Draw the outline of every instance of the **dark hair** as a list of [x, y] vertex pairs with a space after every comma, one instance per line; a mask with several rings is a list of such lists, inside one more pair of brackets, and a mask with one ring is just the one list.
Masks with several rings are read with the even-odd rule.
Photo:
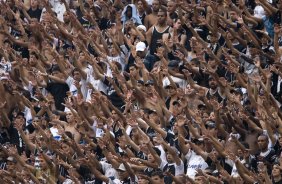
[[160, 178], [164, 178], [164, 175], [162, 170], [158, 169], [154, 170], [151, 174], [151, 177], [155, 176], [159, 176]]
[[72, 75], [74, 75], [74, 72], [80, 72], [78, 68], [74, 68], [72, 71]]
[[249, 144], [246, 142], [242, 142], [241, 144], [247, 149], [249, 149]]
[[161, 151], [157, 148], [155, 147], [153, 148], [158, 155], [159, 157], [161, 155]]
[[167, 12], [166, 8], [165, 8], [161, 6], [162, 7], [160, 7], [158, 12], [164, 12], [165, 14], [165, 16], [167, 16]]
[[262, 133], [261, 134], [260, 133], [258, 137], [262, 137], [261, 136], [266, 138], [267, 142], [268, 140], [268, 136], [266, 134]]
[[62, 72], [61, 71], [58, 65], [53, 65], [52, 70], [51, 69], [52, 73], [56, 71], [58, 72]]

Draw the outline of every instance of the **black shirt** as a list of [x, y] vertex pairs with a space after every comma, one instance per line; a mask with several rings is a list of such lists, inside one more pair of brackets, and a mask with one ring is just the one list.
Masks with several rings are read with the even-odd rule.
[[36, 8], [38, 9], [33, 10], [30, 8], [27, 12], [31, 18], [36, 18], [39, 22], [40, 20], [40, 18], [42, 13], [42, 9]]
[[65, 84], [49, 82], [47, 85], [46, 90], [51, 93], [54, 98], [55, 104], [57, 110], [64, 111], [64, 109], [65, 107], [61, 104], [64, 103], [64, 98], [66, 98], [67, 97], [66, 92], [69, 91], [69, 87], [65, 82]]

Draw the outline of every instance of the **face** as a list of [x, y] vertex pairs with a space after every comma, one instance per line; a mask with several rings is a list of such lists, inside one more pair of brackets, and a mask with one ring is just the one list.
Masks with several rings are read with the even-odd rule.
[[195, 183], [198, 184], [205, 184], [205, 180], [204, 180], [203, 176], [196, 176], [195, 179]]
[[215, 89], [217, 88], [217, 84], [215, 80], [212, 78], [209, 80], [209, 87], [214, 90]]
[[81, 76], [80, 72], [76, 71], [74, 71], [73, 76], [74, 80], [79, 81], [81, 80]]
[[267, 44], [268, 42], [268, 41], [267, 37], [263, 36], [261, 39], [262, 44]]
[[169, 85], [166, 89], [167, 93], [171, 96], [175, 95], [176, 93], [176, 92], [175, 88], [174, 88], [170, 86]]
[[25, 120], [23, 116], [22, 115], [18, 115], [15, 120], [15, 121], [20, 122], [18, 121], [23, 122]]
[[69, 14], [65, 12], [63, 15], [63, 19], [65, 23], [68, 23], [70, 20]]
[[230, 11], [230, 18], [232, 21], [236, 21], [238, 17], [236, 16], [238, 16], [236, 12], [234, 11]]
[[164, 178], [160, 178], [160, 176], [156, 175], [151, 177], [152, 181], [153, 184], [164, 184]]
[[155, 161], [153, 155], [152, 154], [148, 154], [148, 160], [151, 164], [152, 163]]
[[127, 179], [129, 176], [128, 172], [124, 171], [122, 171], [118, 170], [118, 174], [120, 179], [123, 180]]
[[259, 136], [258, 139], [258, 145], [260, 150], [264, 150], [267, 149], [268, 143], [268, 138], [265, 136]]
[[143, 12], [144, 11], [144, 7], [142, 1], [138, 1], [137, 4], [137, 8], [138, 12]]
[[128, 7], [126, 11], [126, 16], [130, 19], [132, 16], [132, 8], [130, 7]]
[[69, 111], [66, 115], [67, 122], [70, 122], [74, 120], [74, 117], [72, 113], [70, 112]]
[[278, 139], [280, 147], [281, 145], [282, 147], [282, 136], [280, 135]]
[[32, 0], [31, 2], [31, 6], [32, 8], [36, 8], [38, 5], [38, 1], [36, 0]]
[[173, 162], [173, 158], [171, 154], [167, 152], [166, 156], [167, 158], [168, 163], [172, 163]]
[[1, 63], [6, 63], [6, 61], [4, 57], [1, 58]]
[[146, 84], [145, 86], [147, 93], [152, 93], [154, 89], [154, 88], [153, 84]]
[[164, 24], [166, 22], [167, 16], [165, 13], [166, 12], [159, 11], [157, 15], [158, 17], [158, 23], [160, 24]]
[[282, 1], [280, 0], [277, 5], [280, 11], [281, 9], [282, 11]]
[[138, 178], [138, 184], [149, 184], [149, 181], [143, 178], [139, 177]]
[[[140, 144], [140, 149], [144, 152], [146, 152], [148, 149], [147, 144], [145, 142], [141, 141]], [[149, 154], [148, 157], [149, 159]]]
[[175, 2], [169, 1], [167, 4], [167, 10], [169, 13], [173, 13], [176, 9]]
[[119, 118], [118, 114], [114, 111], [112, 111], [112, 118], [114, 121], [118, 121], [119, 119]]
[[37, 60], [35, 56], [36, 55], [30, 55], [29, 63], [31, 66], [35, 66], [37, 62]]
[[175, 116], [179, 115], [181, 112], [181, 108], [180, 104], [176, 103], [178, 104], [173, 105], [172, 110], [172, 114]]
[[277, 177], [281, 176], [281, 172], [278, 165], [273, 165], [272, 174], [273, 177]]
[[52, 75], [56, 77], [63, 78], [63, 74], [61, 72], [57, 71], [53, 71], [52, 74]]
[[146, 54], [146, 52], [142, 51], [137, 51], [137, 56], [141, 58], [145, 58]]
[[159, 10], [160, 6], [160, 2], [158, 0], [154, 0], [152, 3], [152, 9], [155, 13], [156, 12]]
[[7, 169], [8, 171], [12, 171], [16, 169], [16, 163], [15, 163], [11, 161], [7, 161], [6, 164]]
[[185, 88], [185, 94], [186, 94], [190, 96], [197, 94], [196, 93], [196, 91], [193, 87], [192, 89], [190, 85], [186, 85], [188, 86]]
[[133, 66], [132, 65], [129, 69], [130, 73], [134, 75], [135, 77], [137, 73], [138, 75], [136, 68]]
[[39, 157], [38, 161], [42, 169], [46, 169], [47, 165], [44, 159], [40, 157]]
[[212, 43], [216, 43], [217, 41], [217, 37], [213, 35], [211, 36], [210, 37], [210, 42]]
[[174, 24], [174, 26], [177, 30], [181, 28], [181, 22], [179, 18]]

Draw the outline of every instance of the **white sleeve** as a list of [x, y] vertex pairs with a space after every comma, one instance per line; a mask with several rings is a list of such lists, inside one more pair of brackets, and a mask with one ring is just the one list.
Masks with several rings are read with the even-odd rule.
[[69, 87], [73, 84], [74, 80], [71, 76], [68, 76], [68, 77], [65, 82], [66, 82], [66, 83]]
[[184, 174], [184, 164], [182, 160], [181, 161], [180, 165], [175, 164], [175, 176], [177, 176], [183, 174]]
[[162, 159], [161, 162], [161, 163], [159, 167], [162, 171], [163, 170], [165, 166], [168, 162]]
[[106, 171], [107, 170], [110, 168], [112, 168], [112, 165], [103, 161], [100, 161], [101, 167], [103, 171], [104, 174]]
[[132, 127], [130, 126], [128, 126], [126, 130], [126, 134], [129, 135], [130, 135], [131, 131], [132, 131]]
[[185, 156], [185, 160], [186, 159], [188, 163], [193, 154], [193, 152], [190, 148], [188, 152]]

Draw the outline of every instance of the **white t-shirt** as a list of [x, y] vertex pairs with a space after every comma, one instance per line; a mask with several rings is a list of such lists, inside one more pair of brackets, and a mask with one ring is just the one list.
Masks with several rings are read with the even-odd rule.
[[52, 128], [51, 126], [50, 131], [53, 137], [58, 138], [60, 140], [61, 139], [61, 135], [58, 134], [58, 129], [53, 127]]
[[[121, 65], [122, 69], [122, 71], [124, 71], [125, 65], [125, 56], [124, 54], [120, 54], [120, 55], [114, 57], [108, 56], [107, 55], [107, 60], [110, 62], [116, 61], [117, 62]], [[109, 77], [113, 77], [112, 74], [112, 72], [110, 68], [109, 64], [107, 64], [107, 71], [106, 75]]]
[[186, 175], [193, 179], [194, 179], [195, 176], [197, 172], [196, 169], [200, 169], [203, 170], [207, 168], [208, 166], [208, 165], [205, 161], [201, 156], [196, 154], [194, 151], [190, 150], [189, 151], [185, 156], [185, 157], [187, 161], [187, 170]]
[[263, 7], [259, 5], [255, 7], [254, 12], [254, 16], [258, 18], [263, 18], [261, 17], [265, 16], [265, 11]]
[[118, 178], [118, 174], [116, 170], [112, 167], [112, 165], [104, 161], [100, 161], [101, 166], [103, 173], [105, 173], [104, 175], [107, 177], [111, 177]]
[[160, 156], [161, 160], [165, 161], [166, 162], [167, 162], [166, 155], [166, 154], [162, 146], [160, 145], [154, 146], [157, 148], [161, 151], [161, 155]]
[[[66, 82], [70, 89], [70, 93], [71, 92], [73, 96], [77, 96], [78, 93], [77, 88], [74, 84], [75, 80], [70, 76], [69, 76], [66, 81]], [[86, 100], [88, 91], [87, 84], [86, 80], [82, 79], [81, 80], [79, 83], [81, 86], [81, 90], [84, 100], [85, 98]]]
[[184, 174], [184, 164], [182, 160], [181, 161], [180, 165], [178, 165], [175, 163], [169, 163], [166, 161], [162, 160], [162, 161], [160, 165], [160, 169], [164, 170], [167, 164], [169, 168], [170, 167], [173, 166], [175, 169], [175, 176], [180, 176], [178, 175]]
[[[179, 87], [184, 89], [187, 85], [187, 81], [177, 77], [171, 76], [172, 80], [177, 84], [179, 85]], [[170, 83], [170, 82], [168, 78], [166, 76], [163, 80], [163, 87], [165, 87], [171, 84]]]

